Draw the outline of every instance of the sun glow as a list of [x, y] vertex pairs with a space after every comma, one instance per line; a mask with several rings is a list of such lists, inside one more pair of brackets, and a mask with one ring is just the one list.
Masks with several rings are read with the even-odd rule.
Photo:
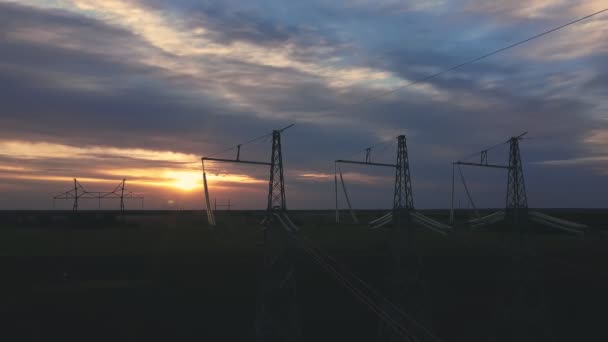
[[202, 178], [201, 174], [197, 172], [181, 171], [170, 171], [165, 177], [172, 180], [171, 185], [172, 186], [181, 190], [187, 191], [191, 191], [197, 188], [202, 187]]
[[[200, 191], [203, 187], [202, 171], [196, 156], [179, 152], [138, 149], [126, 149], [98, 146], [76, 147], [52, 143], [5, 140], [0, 140], [0, 157], [10, 156], [15, 162], [0, 162], [0, 179], [39, 180], [70, 183], [75, 176], [80, 182], [114, 183], [126, 177], [128, 186], [143, 187], [155, 187], [187, 192]], [[232, 190], [235, 185], [268, 183], [266, 179], [260, 179], [247, 175], [218, 172], [211, 162], [207, 170], [207, 181], [212, 190]], [[46, 164], [51, 159], [56, 168], [47, 172], [41, 170], [48, 170]]]
[[[203, 185], [202, 175], [200, 172], [192, 171], [170, 171], [165, 174], [163, 178], [168, 180], [167, 185], [185, 191], [191, 191], [195, 189], [202, 189]], [[240, 175], [222, 174], [218, 175], [208, 174], [207, 178], [210, 186], [214, 187], [220, 183], [227, 183], [264, 184], [265, 180], [260, 180], [244, 175]], [[223, 185], [219, 186], [223, 188]]]

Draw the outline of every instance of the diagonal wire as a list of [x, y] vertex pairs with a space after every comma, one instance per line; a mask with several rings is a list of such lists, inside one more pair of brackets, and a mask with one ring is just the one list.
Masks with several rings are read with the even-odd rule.
[[467, 155], [457, 160], [461, 161], [466, 160], [472, 157], [480, 155], [481, 152], [486, 151], [490, 151], [509, 143], [509, 141], [505, 141], [491, 146], [481, 150]]
[[460, 175], [462, 183], [469, 201], [476, 214], [477, 217], [480, 217], [479, 211], [478, 210], [474, 203], [473, 199], [470, 193], [463, 174], [462, 169], [460, 165], [458, 165], [457, 164]]
[[382, 301], [386, 303], [413, 324], [423, 331], [430, 337], [434, 340], [440, 342], [441, 340], [436, 336], [433, 333], [396, 305], [387, 299], [370, 285], [360, 278], [355, 274], [342, 265], [335, 259], [318, 247], [314, 247], [315, 245], [311, 240], [304, 237], [299, 237], [299, 241], [300, 240], [306, 243], [311, 246], [327, 259], [331, 261], [339, 268], [341, 272], [348, 275], [353, 278], [357, 281], [365, 288], [373, 294], [379, 297]]
[[[260, 140], [268, 137], [273, 135], [274, 131], [269, 133], [268, 133], [251, 139], [247, 141], [240, 143], [221, 151], [205, 156], [207, 157], [218, 156], [216, 155], [222, 154], [235, 149], [239, 147], [239, 146], [243, 146]], [[278, 130], [277, 131], [281, 132], [295, 125], [296, 124], [291, 124]]]
[[608, 11], [608, 7], [596, 12], [551, 29], [538, 34], [507, 46], [462, 63], [443, 70], [425, 77], [406, 84], [367, 98], [357, 102], [351, 103], [351, 105], [357, 105], [386, 96], [419, 83], [424, 82], [468, 65], [489, 57], [533, 40], [549, 34], [597, 15], [602, 13]]
[[349, 158], [364, 152], [368, 149], [372, 149], [380, 147], [394, 142], [393, 140], [386, 140], [388, 141], [381, 142], [368, 147], [358, 151], [346, 157], [347, 158]]
[[[304, 244], [301, 245], [308, 254], [324, 269], [330, 273], [337, 280], [341, 283], [359, 300], [369, 308], [383, 320], [394, 328], [395, 332], [408, 341], [418, 341], [418, 339], [412, 334], [401, 324], [397, 321], [379, 305], [366, 295], [355, 285], [341, 273], [325, 261], [323, 259], [323, 253], [318, 250]], [[301, 243], [304, 240], [300, 240]]]
[[211, 157], [226, 153], [227, 152], [237, 149], [239, 145], [241, 146], [249, 144], [268, 137], [272, 135], [272, 133], [268, 133], [261, 136], [256, 137], [240, 144], [235, 145], [224, 150], [222, 150], [207, 156], [205, 157]]

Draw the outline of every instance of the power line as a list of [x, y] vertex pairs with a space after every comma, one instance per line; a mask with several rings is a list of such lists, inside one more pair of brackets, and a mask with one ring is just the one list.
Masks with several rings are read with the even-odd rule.
[[507, 144], [510, 142], [508, 141], [504, 142], [502, 142], [491, 146], [484, 149], [467, 155], [459, 159], [459, 160], [463, 161], [475, 156], [479, 156], [481, 152], [487, 152], [502, 146]]
[[[380, 142], [378, 143], [363, 149], [356, 152], [346, 157], [348, 158], [352, 157], [361, 153], [365, 152], [369, 149], [371, 150], [388, 144], [393, 143], [393, 140], [386, 140], [388, 141]], [[394, 138], [396, 137], [392, 137], [390, 138]]]
[[[219, 155], [236, 149], [242, 146], [267, 138], [273, 135], [273, 132], [272, 132], [253, 138], [249, 140], [233, 146], [221, 151], [205, 156], [207, 157], [211, 157]], [[283, 131], [293, 126], [295, 124], [289, 124], [291, 125], [279, 129], [279, 131]]]
[[207, 156], [205, 157], [211, 157], [226, 153], [235, 149], [239, 146], [243, 146], [244, 145], [249, 144], [267, 137], [273, 134], [269, 133], [252, 139], [247, 141], [240, 144], [235, 145], [224, 150], [220, 151], [217, 152]]
[[[424, 82], [481, 60], [536, 39], [554, 32], [605, 12], [608, 11], [608, 8], [606, 8], [569, 22], [520, 41], [470, 60], [422, 78], [411, 82], [402, 86], [394, 88], [385, 92], [367, 98], [357, 102], [351, 103], [351, 105], [356, 105], [365, 103], [396, 92], [422, 82]], [[208, 157], [216, 156], [230, 151], [236, 149], [240, 146], [248, 144], [272, 135], [272, 132], [264, 135], [257, 137], [243, 143], [235, 145], [229, 148], [207, 156]], [[365, 149], [353, 154], [352, 156], [365, 151]], [[369, 147], [371, 148], [379, 146], [383, 143]], [[496, 147], [499, 145], [491, 147], [492, 148]]]
[[[459, 161], [463, 161], [472, 157], [480, 155], [482, 153], [486, 153], [494, 149], [510, 143], [511, 139], [505, 141], [491, 146], [479, 151], [470, 154], [465, 156], [465, 157], [459, 159]], [[528, 134], [527, 130], [526, 132], [514, 138], [519, 139], [524, 139], [524, 135]]]
[[442, 342], [436, 335], [406, 312], [389, 300], [363, 280], [355, 274], [347, 269], [347, 268], [330, 255], [326, 253], [309, 239], [305, 237], [300, 237], [300, 240], [308, 244], [308, 248], [315, 250], [335, 265], [337, 273], [341, 275], [348, 276], [352, 278], [372, 294], [380, 298], [380, 300], [387, 304], [400, 315], [418, 328], [435, 341], [438, 342]]
[[[387, 91], [351, 104], [352, 105], [362, 104], [396, 92], [414, 85], [420, 83], [424, 82], [481, 60], [536, 39], [590, 18], [602, 13], [608, 11], [608, 7], [593, 13], [569, 22], [553, 28], [525, 39], [470, 60], [414, 81], [399, 87], [397, 87]], [[235, 145], [229, 148], [207, 156], [210, 157], [225, 153], [238, 148], [240, 146], [254, 142], [272, 135], [272, 132], [264, 135], [257, 137], [243, 143]], [[499, 144], [489, 147], [486, 151], [493, 149], [505, 143], [499, 143]], [[387, 143], [385, 142], [369, 147], [372, 148], [377, 147]], [[365, 151], [365, 149], [348, 156], [351, 157]], [[472, 154], [463, 158], [464, 159], [470, 158]]]
[[608, 7], [604, 9], [596, 12], [559, 26], [543, 32], [531, 37], [491, 52], [481, 56], [438, 72], [417, 80], [411, 82], [402, 86], [398, 87], [392, 89], [351, 104], [354, 105], [362, 104], [371, 100], [377, 99], [387, 95], [391, 94], [419, 83], [424, 82], [455, 70], [491, 56], [541, 37], [566, 27], [577, 23], [602, 13], [608, 11]]
[[[373, 149], [376, 149], [380, 147], [384, 147], [383, 149], [377, 152], [379, 154], [384, 152], [388, 149], [386, 148], [392, 147], [388, 144], [394, 143], [394, 140], [388, 140], [386, 141], [377, 143], [368, 147], [351, 154], [343, 158], [340, 159], [343, 159], [352, 158], [352, 157], [360, 154], [367, 151], [369, 149], [373, 151]], [[326, 173], [330, 174], [334, 172], [335, 171], [333, 166], [331, 167], [324, 168], [326, 167], [324, 167], [320, 169], [317, 169], [317, 172], [322, 173]], [[394, 137], [390, 137], [392, 138], [396, 138], [396, 136]], [[394, 146], [393, 149], [394, 151]]]
[[[357, 102], [351, 103], [351, 105], [356, 105], [371, 101], [396, 92], [422, 82], [424, 82], [455, 70], [478, 61], [523, 44], [546, 35], [595, 16], [607, 11], [608, 11], [608, 8], [606, 8], [569, 22], [520, 41], [470, 60], [430, 75], [418, 80], [416, 80], [402, 86], [394, 88], [385, 92], [367, 98]], [[484, 151], [488, 151], [498, 147], [506, 143], [500, 143], [484, 149]], [[463, 160], [480, 153], [478, 151], [477, 153], [466, 156], [462, 158]], [[351, 157], [365, 151], [365, 149], [348, 156]], [[382, 143], [369, 147], [372, 148], [383, 144]]]

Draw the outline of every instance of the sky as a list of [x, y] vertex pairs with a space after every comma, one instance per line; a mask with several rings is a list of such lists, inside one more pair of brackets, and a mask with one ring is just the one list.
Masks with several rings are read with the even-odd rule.
[[[128, 189], [145, 196], [145, 209], [204, 209], [200, 158], [295, 122], [282, 136], [288, 209], [328, 209], [334, 207], [334, 159], [364, 160], [364, 148], [374, 145], [372, 161], [394, 162], [397, 135], [406, 134], [416, 208], [449, 208], [453, 162], [528, 130], [520, 144], [530, 207], [608, 207], [608, 168], [608, 12], [457, 70], [392, 93], [388, 91], [607, 7], [605, 1], [527, 0], [500, 1], [474, 0], [402, 1], [398, 0], [218, 1], [184, 0], [166, 1], [94, 0], [0, 1], [0, 209], [51, 209], [53, 196], [71, 188], [75, 177], [88, 191], [110, 191], [125, 177]], [[268, 184], [268, 168], [256, 166], [206, 163], [211, 200], [221, 204], [230, 200], [239, 209], [265, 209]], [[394, 176], [391, 169], [344, 165], [342, 170], [354, 208], [390, 208]], [[463, 168], [464, 177], [478, 207], [504, 207], [507, 176], [504, 170]], [[272, 141], [263, 139], [242, 147], [241, 159], [269, 161]], [[508, 163], [508, 145], [502, 145], [488, 153], [491, 163]], [[457, 174], [456, 205], [467, 206], [462, 185]], [[104, 201], [102, 209], [117, 209], [117, 201]], [[56, 201], [55, 208], [70, 209], [70, 201]], [[127, 201], [127, 208], [140, 208], [140, 201]], [[82, 208], [96, 209], [98, 202], [80, 204]], [[234, 150], [217, 156], [234, 159]]]

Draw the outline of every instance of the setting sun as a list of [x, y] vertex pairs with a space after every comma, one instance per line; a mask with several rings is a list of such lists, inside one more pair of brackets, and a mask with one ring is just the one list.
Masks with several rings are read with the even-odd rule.
[[202, 186], [202, 177], [200, 173], [196, 172], [191, 172], [186, 171], [182, 172], [170, 172], [166, 177], [174, 181], [170, 184], [174, 187], [186, 191], [190, 191]]

